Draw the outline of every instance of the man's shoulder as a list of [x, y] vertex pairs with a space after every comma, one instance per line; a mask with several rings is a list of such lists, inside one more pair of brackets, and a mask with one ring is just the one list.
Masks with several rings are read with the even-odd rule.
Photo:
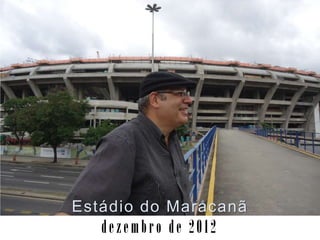
[[134, 124], [133, 119], [132, 121], [124, 123], [113, 130], [101, 138], [96, 147], [97, 149], [102, 146], [111, 144], [113, 146], [129, 146], [129, 147], [134, 149], [135, 148], [135, 144], [136, 134], [138, 132], [136, 128], [137, 128], [136, 124]]
[[135, 119], [132, 120], [128, 122], [124, 123], [116, 128], [107, 135], [105, 136], [114, 137], [125, 137], [125, 138], [129, 137], [133, 137], [136, 133], [140, 131], [140, 127], [138, 121]]

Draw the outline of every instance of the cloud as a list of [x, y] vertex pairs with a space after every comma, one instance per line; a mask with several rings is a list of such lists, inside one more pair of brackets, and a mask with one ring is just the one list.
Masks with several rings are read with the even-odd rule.
[[[157, 2], [162, 8], [155, 16], [155, 54], [159, 56], [188, 56], [219, 60], [235, 60], [252, 63], [265, 63], [282, 66], [288, 66], [320, 72], [320, 56], [316, 53], [320, 52], [320, 16], [318, 12], [320, 2], [315, 0], [214, 0], [202, 0], [196, 2], [189, 0], [158, 0]], [[145, 56], [151, 54], [151, 14], [144, 9], [151, 2], [147, 0], [92, 0], [88, 1], [74, 0], [57, 0], [53, 1], [31, 0], [5, 0], [0, 3], [0, 19], [2, 23], [0, 27], [0, 65], [9, 65], [16, 62], [20, 62], [29, 57], [39, 59], [47, 58], [56, 59], [75, 57], [95, 57], [96, 51], [103, 57], [113, 55]]]
[[[314, 27], [320, 20], [318, 15], [313, 14], [313, 18], [305, 18], [317, 7], [316, 2], [296, 0], [291, 1], [287, 0], [283, 1], [268, 0], [254, 1], [247, 0], [239, 1], [235, 0], [227, 1], [219, 0], [213, 1], [205, 0], [193, 7], [190, 1], [185, 1], [184, 4], [180, 4], [175, 1], [171, 2], [166, 11], [165, 21], [172, 36], [180, 41], [186, 50], [185, 54], [195, 56], [206, 58], [224, 60], [234, 59], [241, 61], [264, 63], [269, 63], [274, 65], [289, 66], [293, 66], [320, 71], [320, 67], [316, 64], [320, 59], [315, 50], [319, 50], [320, 43], [315, 41], [315, 34], [319, 34], [320, 28]], [[311, 31], [305, 30], [313, 26]]]
[[[76, 22], [69, 19], [67, 15], [62, 15], [60, 11], [55, 11], [59, 4], [56, 5], [51, 8], [38, 6], [38, 7], [29, 9], [23, 8], [9, 2], [5, 2], [1, 9], [2, 16], [0, 20], [4, 23], [3, 29], [1, 29], [2, 37], [5, 32], [7, 46], [18, 56], [25, 59], [28, 57], [37, 58], [52, 58], [61, 56], [72, 57], [79, 57], [87, 54], [88, 49], [98, 49], [102, 44], [99, 37], [94, 33], [80, 25]], [[2, 54], [0, 58], [0, 62], [6, 62], [6, 55]], [[26, 55], [26, 53], [30, 54], [32, 55]]]

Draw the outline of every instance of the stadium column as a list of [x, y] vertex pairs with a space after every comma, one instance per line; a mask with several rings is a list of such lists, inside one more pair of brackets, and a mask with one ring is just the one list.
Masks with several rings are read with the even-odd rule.
[[31, 78], [35, 75], [37, 70], [38, 70], [39, 67], [35, 67], [30, 73], [28, 78], [26, 79], [27, 83], [31, 89], [33, 93], [36, 97], [43, 97], [43, 96], [38, 86]]
[[313, 120], [315, 119], [315, 116], [312, 115], [316, 114], [320, 114], [315, 112], [316, 108], [320, 101], [320, 93], [317, 94], [317, 95], [313, 97], [312, 106], [309, 107], [305, 115], [306, 120], [307, 120], [304, 125], [304, 130], [307, 131], [315, 131], [315, 126], [313, 126], [311, 125]]
[[114, 71], [114, 63], [110, 63], [108, 69], [107, 82], [110, 96], [110, 100], [116, 100], [118, 99], [117, 96], [114, 83], [113, 82], [112, 78], [111, 76]]
[[15, 94], [11, 88], [12, 87], [9, 87], [6, 83], [2, 82], [1, 81], [1, 86], [6, 95], [9, 99], [12, 99], [17, 98]]
[[233, 121], [234, 114], [237, 104], [237, 102], [239, 98], [245, 84], [245, 79], [243, 75], [243, 72], [241, 71], [237, 68], [235, 68], [241, 81], [237, 85], [232, 97], [232, 101], [229, 107], [227, 113], [228, 121], [226, 124], [226, 128], [231, 130]]
[[276, 83], [270, 88], [266, 94], [266, 95], [264, 99], [264, 103], [261, 107], [259, 111], [259, 117], [258, 115], [259, 122], [260, 127], [261, 125], [265, 120], [265, 116], [269, 105], [272, 99], [272, 98], [277, 90], [280, 84], [280, 82], [277, 77], [273, 72], [269, 72], [272, 78], [272, 79], [276, 80]]
[[289, 124], [290, 118], [295, 107], [299, 99], [307, 87], [306, 86], [302, 86], [297, 90], [291, 100], [291, 104], [290, 105], [287, 109], [285, 115], [285, 121], [282, 126], [282, 128], [287, 129]]
[[192, 109], [192, 132], [196, 132], [197, 116], [197, 114], [199, 106], [199, 102], [203, 86], [204, 80], [204, 71], [203, 66], [199, 65], [196, 65], [197, 69], [197, 75], [199, 75], [199, 80], [196, 87]]
[[155, 72], [159, 71], [159, 64], [155, 64], [155, 62], [153, 66], [153, 71], [155, 71]]
[[68, 66], [66, 70], [64, 75], [63, 76], [63, 80], [69, 93], [72, 97], [76, 97], [76, 90], [72, 83], [68, 77], [68, 74], [71, 72], [73, 65], [69, 65], [71, 66]]

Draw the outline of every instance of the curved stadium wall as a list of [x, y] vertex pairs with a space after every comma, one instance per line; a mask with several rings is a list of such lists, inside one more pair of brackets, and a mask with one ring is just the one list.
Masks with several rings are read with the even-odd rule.
[[[173, 71], [197, 82], [197, 87], [191, 94], [194, 101], [192, 107], [192, 131], [205, 130], [214, 125], [227, 128], [268, 124], [276, 128], [310, 131], [315, 131], [315, 112], [320, 100], [320, 75], [314, 72], [310, 72], [264, 64], [251, 64], [234, 61], [217, 61], [198, 58], [168, 57], [156, 57], [154, 61], [155, 71]], [[87, 59], [77, 58], [57, 61], [41, 60], [33, 63], [21, 64], [16, 64], [0, 69], [1, 79], [1, 103], [11, 98], [22, 98], [28, 96], [44, 96], [53, 88], [67, 89], [71, 95], [78, 99], [88, 99], [92, 108], [86, 117], [88, 126], [95, 126], [105, 119], [122, 122], [127, 121], [136, 116], [138, 112], [137, 103], [140, 81], [152, 70], [151, 57], [110, 57], [108, 58]]]

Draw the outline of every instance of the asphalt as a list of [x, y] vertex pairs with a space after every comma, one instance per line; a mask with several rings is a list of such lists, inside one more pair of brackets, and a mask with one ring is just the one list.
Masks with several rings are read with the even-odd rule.
[[[220, 129], [217, 154], [214, 201], [217, 206], [225, 206], [225, 210], [214, 213], [218, 215], [227, 214], [240, 215], [320, 215], [320, 193], [319, 189], [320, 177], [320, 160], [316, 158], [297, 152], [252, 134], [237, 130], [232, 130]], [[242, 208], [239, 212], [240, 200], [245, 202], [245, 212]], [[231, 207], [227, 207], [236, 205], [236, 211]]]
[[89, 161], [90, 160], [78, 159], [71, 159], [73, 158], [67, 159], [58, 159], [57, 163], [53, 163], [53, 158], [35, 157], [17, 155], [15, 158], [13, 155], [1, 155], [0, 158], [1, 161], [6, 161], [18, 163], [27, 163], [52, 165], [67, 166], [82, 167], [86, 166]]
[[[49, 158], [22, 156], [19, 155], [15, 157], [11, 155], [1, 155], [0, 158], [1, 162], [10, 162], [18, 164], [21, 163], [25, 163], [41, 165], [54, 166], [64, 166], [71, 167], [84, 168], [88, 164], [89, 160], [85, 160], [81, 159], [80, 160], [74, 159], [58, 159], [57, 163], [53, 163], [53, 159]], [[65, 194], [49, 192], [36, 192], [31, 189], [6, 188], [5, 189], [2, 185], [0, 189], [1, 190], [1, 194], [17, 196], [25, 196], [35, 198], [47, 199], [52, 200], [58, 200], [63, 201], [66, 196]]]

